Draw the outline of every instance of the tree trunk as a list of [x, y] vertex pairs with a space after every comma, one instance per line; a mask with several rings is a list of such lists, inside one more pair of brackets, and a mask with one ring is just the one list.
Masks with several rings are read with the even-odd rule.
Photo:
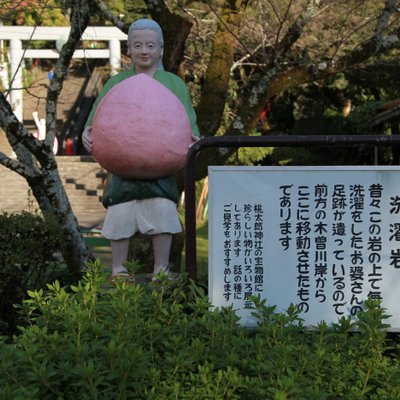
[[52, 218], [56, 220], [65, 236], [63, 255], [71, 272], [78, 277], [89, 257], [89, 251], [79, 231], [79, 226], [75, 216], [72, 211], [70, 204], [58, 172], [54, 154], [44, 142], [37, 141], [19, 122], [13, 113], [10, 106], [2, 94], [0, 92], [0, 125], [4, 128], [9, 142], [17, 156], [17, 160], [11, 159], [0, 153], [0, 162], [25, 178], [39, 206], [45, 220]]
[[64, 240], [63, 256], [71, 273], [78, 278], [89, 257], [89, 250], [79, 230], [79, 226], [76, 218], [72, 211], [68, 198], [59, 175], [54, 155], [52, 151], [56, 130], [56, 120], [57, 100], [62, 88], [65, 75], [82, 33], [88, 25], [91, 5], [91, 0], [74, 0], [71, 4], [71, 29], [69, 39], [63, 47], [55, 67], [55, 74], [48, 91], [46, 106], [46, 137], [44, 141], [37, 140], [24, 127], [15, 116], [4, 95], [0, 92], [0, 125], [4, 130], [11, 146], [17, 157], [16, 161], [0, 152], [0, 163], [16, 172], [25, 178], [39, 206], [45, 220], [51, 218], [56, 220], [64, 234]]
[[164, 2], [161, 0], [152, 0], [150, 1], [145, 1], [148, 10], [153, 19], [159, 23], [163, 30], [164, 36], [164, 50], [163, 63], [166, 70], [174, 73], [178, 73], [179, 67], [184, 54], [185, 45], [192, 26], [192, 23], [176, 13], [171, 12]]
[[220, 126], [228, 92], [231, 73], [231, 68], [234, 62], [234, 57], [237, 45], [237, 39], [244, 12], [249, 0], [241, 1], [230, 0], [225, 3], [220, 16], [213, 43], [210, 61], [208, 66], [199, 104], [197, 108], [198, 120], [198, 124], [202, 136], [211, 136], [215, 135]]

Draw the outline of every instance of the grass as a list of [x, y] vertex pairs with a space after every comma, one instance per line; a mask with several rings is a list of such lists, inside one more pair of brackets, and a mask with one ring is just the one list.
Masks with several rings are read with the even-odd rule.
[[[208, 279], [208, 221], [201, 224], [197, 224], [196, 235], [197, 260], [197, 278], [200, 280], [204, 280]], [[182, 255], [181, 265], [183, 270], [185, 267], [185, 248]]]
[[208, 278], [208, 220], [206, 222], [197, 227], [196, 243], [197, 251], [197, 257], [198, 279], [204, 279]]

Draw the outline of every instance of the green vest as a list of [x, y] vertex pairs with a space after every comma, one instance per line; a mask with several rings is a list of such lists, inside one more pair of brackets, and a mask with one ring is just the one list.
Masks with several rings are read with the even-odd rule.
[[[152, 198], [158, 197], [167, 198], [177, 203], [179, 199], [179, 193], [174, 175], [167, 176], [159, 179], [151, 180], [127, 179], [121, 177], [114, 174], [108, 174], [108, 182], [104, 190], [103, 197], [103, 204], [106, 208], [109, 206], [133, 200]], [[192, 105], [190, 94], [184, 82], [177, 76], [171, 73], [158, 69], [152, 77], [169, 89], [180, 99], [186, 110], [195, 136], [200, 136], [196, 120], [196, 115]], [[90, 126], [97, 107], [101, 100], [112, 87], [126, 79], [136, 74], [134, 70], [126, 70], [112, 77], [107, 81], [95, 102], [85, 125]]]

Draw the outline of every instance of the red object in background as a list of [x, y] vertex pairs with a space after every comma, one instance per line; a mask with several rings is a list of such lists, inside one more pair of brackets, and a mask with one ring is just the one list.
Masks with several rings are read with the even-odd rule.
[[66, 151], [65, 149], [66, 155], [73, 155], [74, 153], [73, 146], [73, 142], [71, 138], [67, 138], [66, 141]]
[[269, 130], [270, 128], [270, 126], [268, 120], [268, 115], [271, 110], [271, 105], [269, 101], [267, 101], [261, 113], [260, 114], [258, 121], [258, 127], [261, 129], [265, 130]]
[[265, 105], [260, 115], [259, 119], [263, 121], [267, 119], [268, 115], [268, 114], [271, 110], [271, 106], [269, 100]]

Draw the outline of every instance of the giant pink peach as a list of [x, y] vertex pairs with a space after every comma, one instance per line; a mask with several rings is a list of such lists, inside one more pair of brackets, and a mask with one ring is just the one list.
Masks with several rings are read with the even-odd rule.
[[182, 103], [175, 94], [159, 82], [145, 74], [138, 74], [119, 83], [110, 90], [99, 103], [94, 116], [92, 126], [93, 155], [97, 162], [106, 170], [122, 177], [136, 179], [155, 179], [172, 174], [184, 166], [188, 148], [192, 141], [191, 137], [192, 133], [191, 126], [188, 115]]

